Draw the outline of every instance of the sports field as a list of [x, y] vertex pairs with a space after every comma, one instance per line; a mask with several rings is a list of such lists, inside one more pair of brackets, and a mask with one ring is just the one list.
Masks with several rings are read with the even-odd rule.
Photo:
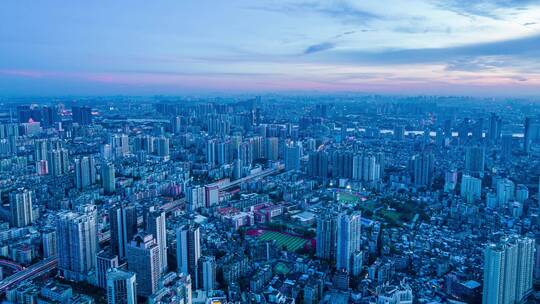
[[278, 247], [285, 246], [287, 251], [295, 251], [300, 248], [304, 247], [307, 241], [305, 239], [298, 237], [278, 232], [272, 231], [265, 231], [257, 237], [262, 240], [275, 240]]

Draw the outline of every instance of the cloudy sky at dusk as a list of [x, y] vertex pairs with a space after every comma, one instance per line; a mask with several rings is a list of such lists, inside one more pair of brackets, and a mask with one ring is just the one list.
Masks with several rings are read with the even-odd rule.
[[0, 95], [34, 95], [179, 94], [195, 92], [356, 92], [404, 94], [499, 95], [540, 95], [540, 1], [514, 0], [470, 0], [302, 1], [230, 0], [118, 1], [53, 1], [8, 0], [0, 2]]

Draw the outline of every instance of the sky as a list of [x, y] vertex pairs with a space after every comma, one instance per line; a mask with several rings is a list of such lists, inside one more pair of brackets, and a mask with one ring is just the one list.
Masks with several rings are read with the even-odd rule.
[[391, 94], [501, 96], [540, 96], [540, 0], [376, 0], [279, 1], [259, 0], [120, 0], [68, 1], [2, 0], [0, 4], [0, 96], [111, 95], [143, 95], [223, 92], [239, 93], [302, 92], [349, 92]]

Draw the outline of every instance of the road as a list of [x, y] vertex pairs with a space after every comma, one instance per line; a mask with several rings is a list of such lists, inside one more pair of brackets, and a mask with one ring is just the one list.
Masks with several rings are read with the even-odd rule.
[[41, 276], [53, 270], [57, 267], [58, 262], [57, 258], [49, 258], [33, 265], [6, 278], [0, 282], [0, 293], [6, 292], [9, 288], [17, 285], [24, 281], [36, 278]]

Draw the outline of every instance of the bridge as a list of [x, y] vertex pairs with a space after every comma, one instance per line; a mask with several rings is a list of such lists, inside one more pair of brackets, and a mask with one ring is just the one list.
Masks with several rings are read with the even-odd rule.
[[24, 281], [33, 279], [41, 276], [57, 268], [58, 261], [56, 257], [52, 257], [54, 258], [49, 258], [37, 263], [6, 278], [0, 282], [0, 293], [4, 293], [11, 287], [17, 286]]
[[220, 186], [219, 189], [221, 191], [225, 191], [229, 189], [233, 188], [247, 181], [254, 179], [261, 178], [278, 173], [284, 169], [284, 165], [280, 164], [279, 164], [274, 168], [266, 169], [257, 173], [252, 174], [248, 176], [232, 181], [226, 184]]

